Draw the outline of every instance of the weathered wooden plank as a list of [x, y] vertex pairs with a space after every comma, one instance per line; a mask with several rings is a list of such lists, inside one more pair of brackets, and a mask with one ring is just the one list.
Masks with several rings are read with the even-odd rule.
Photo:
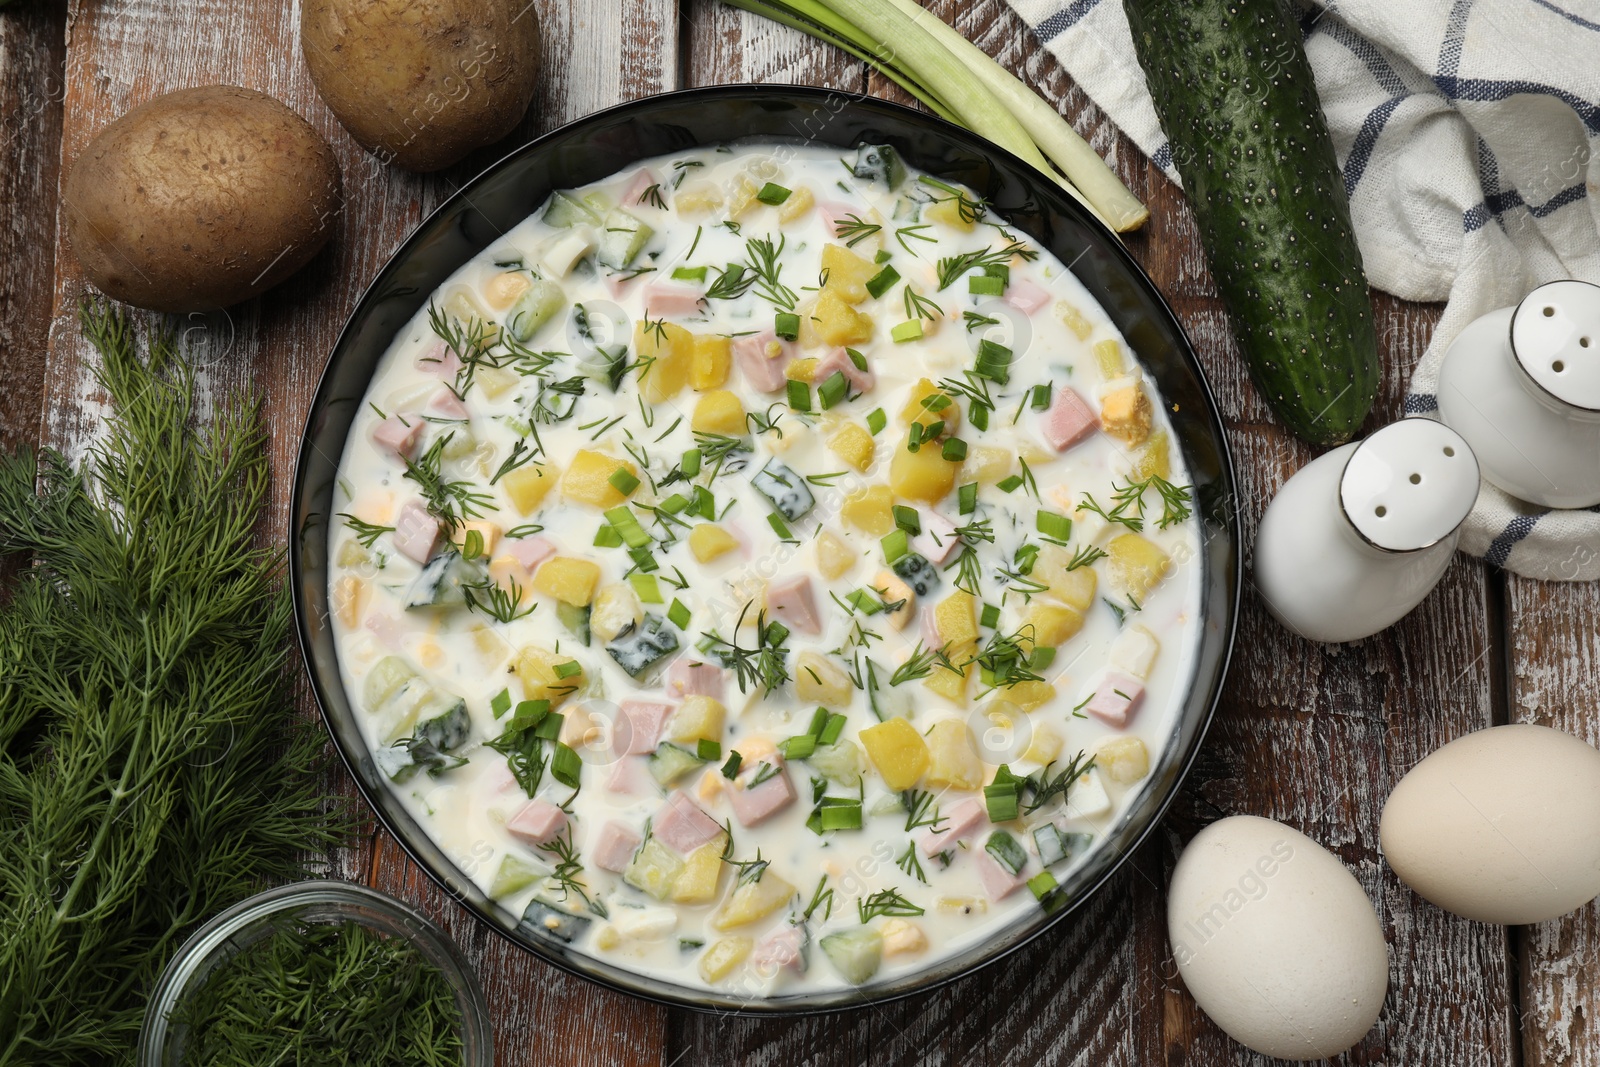
[[54, 235], [66, 50], [65, 11], [56, 5], [27, 5], [0, 19], [0, 175], [0, 262], [6, 265], [0, 276], [0, 357], [5, 360], [0, 400], [0, 449], [37, 443], [43, 391], [44, 353], [52, 307]]
[[[1600, 591], [1594, 584], [1542, 583], [1507, 574], [1506, 579], [1506, 612], [1512, 665], [1509, 675], [1511, 721], [1536, 723], [1567, 731], [1593, 745], [1600, 742]], [[1518, 958], [1524, 1063], [1544, 1067], [1591, 1067], [1600, 1061], [1600, 909], [1594, 902], [1568, 916], [1511, 931]]]

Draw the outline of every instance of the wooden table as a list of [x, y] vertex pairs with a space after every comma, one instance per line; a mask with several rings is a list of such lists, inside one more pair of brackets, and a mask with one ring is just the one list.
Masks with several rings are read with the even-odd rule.
[[[934, 994], [848, 1014], [796, 1021], [720, 1018], [654, 1006], [572, 979], [493, 935], [445, 897], [369, 819], [359, 839], [336, 857], [336, 872], [418, 902], [463, 942], [479, 967], [499, 1025], [500, 1064], [630, 1064], [1228, 1064], [1256, 1062], [1199, 1013], [1177, 980], [1165, 934], [1163, 889], [1182, 842], [1220, 813], [1253, 813], [1289, 822], [1339, 854], [1375, 901], [1390, 943], [1392, 987], [1380, 1024], [1342, 1063], [1432, 1066], [1600, 1064], [1600, 916], [1593, 905], [1557, 922], [1512, 930], [1465, 922], [1419, 901], [1383, 863], [1376, 836], [1379, 811], [1394, 780], [1435, 747], [1472, 729], [1515, 720], [1556, 725], [1595, 743], [1599, 596], [1593, 585], [1534, 584], [1460, 556], [1437, 593], [1398, 627], [1355, 646], [1328, 649], [1284, 634], [1247, 595], [1230, 689], [1198, 764], [1165, 824], [1101, 894], [1049, 935], [1003, 963]], [[534, 0], [546, 33], [543, 93], [515, 135], [440, 175], [421, 177], [381, 168], [361, 152], [319, 100], [299, 55], [294, 4], [257, 0], [22, 0], [0, 15], [0, 343], [9, 367], [0, 396], [0, 440], [74, 448], [98, 418], [73, 313], [86, 286], [58, 225], [58, 190], [70, 163], [98, 130], [130, 107], [173, 88], [228, 81], [272, 93], [303, 114], [332, 142], [344, 171], [348, 202], [332, 246], [293, 280], [257, 302], [181, 324], [206, 362], [205, 383], [215, 393], [249, 381], [264, 387], [276, 477], [272, 522], [283, 524], [298, 433], [326, 352], [359, 293], [397, 243], [452, 190], [512, 145], [605, 105], [671, 88], [732, 81], [805, 82], [897, 98], [897, 90], [844, 56], [779, 27], [706, 0]], [[1244, 376], [1182, 197], [1091, 105], [1000, 0], [932, 0], [929, 5], [1055, 101], [1152, 208], [1152, 222], [1128, 244], [1176, 308], [1198, 348], [1226, 418], [1241, 477], [1247, 535], [1276, 487], [1313, 454], [1278, 427]], [[1402, 384], [1427, 343], [1438, 310], [1374, 295], [1387, 373], [1374, 427], [1399, 415]], [[355, 796], [342, 770], [331, 791]]]

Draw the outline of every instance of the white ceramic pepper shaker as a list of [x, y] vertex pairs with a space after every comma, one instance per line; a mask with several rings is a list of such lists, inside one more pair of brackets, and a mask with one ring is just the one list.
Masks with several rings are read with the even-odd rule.
[[1439, 371], [1438, 402], [1443, 421], [1467, 439], [1476, 454], [1485, 478], [1514, 496], [1545, 507], [1580, 508], [1600, 504], [1600, 286], [1574, 279], [1545, 284], [1533, 290], [1517, 307], [1493, 311], [1470, 324], [1450, 347]]
[[1459, 434], [1437, 421], [1409, 417], [1381, 429], [1364, 440], [1329, 451], [1292, 476], [1269, 505], [1261, 521], [1255, 545], [1255, 577], [1267, 608], [1288, 628], [1312, 640], [1327, 642], [1353, 641], [1382, 631], [1412, 610], [1438, 584], [1455, 550], [1461, 525], [1477, 498], [1480, 474], [1471, 449]]

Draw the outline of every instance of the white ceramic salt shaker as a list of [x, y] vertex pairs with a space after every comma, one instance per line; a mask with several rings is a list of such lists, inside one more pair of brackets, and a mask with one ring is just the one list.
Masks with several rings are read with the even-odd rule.
[[1327, 642], [1353, 641], [1382, 631], [1412, 610], [1437, 585], [1454, 553], [1461, 525], [1477, 498], [1480, 474], [1472, 450], [1458, 433], [1437, 421], [1410, 417], [1380, 429], [1364, 440], [1329, 451], [1292, 476], [1266, 509], [1255, 542], [1255, 577], [1267, 607], [1287, 628], [1313, 640]]
[[1438, 402], [1442, 419], [1470, 442], [1487, 480], [1518, 498], [1550, 508], [1580, 508], [1600, 504], [1600, 286], [1573, 279], [1545, 284], [1533, 290], [1517, 307], [1493, 311], [1470, 324], [1449, 348], [1440, 370]]

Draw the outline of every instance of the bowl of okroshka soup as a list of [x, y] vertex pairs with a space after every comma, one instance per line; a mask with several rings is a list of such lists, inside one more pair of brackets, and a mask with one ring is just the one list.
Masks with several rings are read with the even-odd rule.
[[457, 192], [403, 245], [361, 301], [333, 352], [306, 429], [295, 488], [293, 578], [302, 641], [330, 731], [367, 798], [417, 861], [482, 920], [546, 960], [619, 989], [695, 1007], [775, 1013], [846, 1007], [927, 988], [993, 960], [1049, 926], [1094, 891], [1154, 825], [1196, 752], [1220, 688], [1233, 634], [1239, 576], [1231, 462], [1206, 384], [1174, 317], [1118, 242], [1047, 179], [975, 136], [899, 106], [796, 87], [727, 87], [667, 95], [605, 111], [532, 142]]

